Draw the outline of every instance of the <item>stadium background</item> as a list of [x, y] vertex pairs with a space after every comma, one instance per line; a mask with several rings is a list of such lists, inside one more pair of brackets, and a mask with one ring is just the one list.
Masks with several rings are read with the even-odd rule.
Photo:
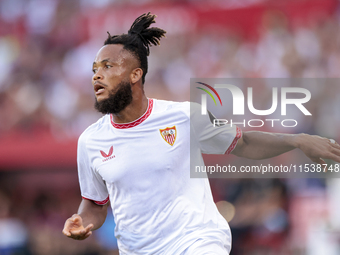
[[[76, 145], [79, 134], [90, 124], [100, 117], [93, 109], [94, 98], [91, 83], [91, 66], [95, 55], [106, 37], [106, 31], [115, 34], [126, 32], [132, 22], [138, 15], [149, 11], [158, 15], [157, 25], [167, 31], [167, 38], [162, 40], [161, 47], [152, 47], [145, 89], [149, 97], [179, 101], [189, 100], [189, 77], [217, 77], [282, 78], [293, 77], [316, 78], [340, 78], [340, 49], [339, 38], [340, 16], [339, 2], [335, 0], [234, 0], [226, 1], [210, 0], [162, 1], [144, 0], [140, 1], [106, 0], [97, 1], [85, 0], [0, 0], [0, 235], [0, 254], [65, 255], [86, 255], [117, 254], [112, 228], [114, 224], [109, 212], [108, 222], [89, 239], [81, 242], [67, 239], [61, 233], [65, 219], [77, 211], [80, 199], [76, 168]], [[340, 191], [340, 181], [336, 179], [211, 179], [214, 198], [225, 217], [229, 219], [233, 234], [233, 255], [244, 254], [340, 254], [340, 248]], [[317, 133], [340, 140], [340, 92], [320, 88], [318, 101], [327, 100], [333, 105], [332, 109], [315, 106], [318, 114], [317, 122], [300, 132]]]

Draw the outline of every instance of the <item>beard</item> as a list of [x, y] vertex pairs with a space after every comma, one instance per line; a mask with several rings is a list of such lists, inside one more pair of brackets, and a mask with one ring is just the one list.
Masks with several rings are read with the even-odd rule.
[[104, 114], [117, 114], [126, 108], [132, 101], [132, 91], [131, 86], [129, 82], [128, 82], [123, 81], [118, 84], [117, 88], [113, 91], [109, 91], [109, 96], [107, 99], [103, 99], [99, 103], [96, 98], [95, 104], [94, 106], [96, 110]]

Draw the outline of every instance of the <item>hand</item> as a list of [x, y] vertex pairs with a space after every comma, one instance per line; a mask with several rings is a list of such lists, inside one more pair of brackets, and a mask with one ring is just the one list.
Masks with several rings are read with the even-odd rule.
[[320, 164], [326, 164], [324, 160], [322, 159], [330, 159], [332, 160], [340, 163], [340, 146], [337, 142], [333, 143], [328, 138], [324, 138], [319, 136], [302, 134], [299, 137], [298, 147], [304, 152], [306, 156], [310, 158], [313, 162]]
[[86, 228], [84, 228], [82, 219], [80, 215], [76, 214], [75, 213], [72, 217], [66, 220], [62, 233], [66, 236], [70, 238], [72, 238], [76, 240], [83, 240], [90, 236], [92, 233], [91, 229], [95, 226], [93, 224], [89, 224]]

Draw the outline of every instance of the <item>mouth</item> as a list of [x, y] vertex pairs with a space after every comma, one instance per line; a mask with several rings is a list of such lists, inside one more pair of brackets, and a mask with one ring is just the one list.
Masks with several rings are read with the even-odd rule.
[[97, 81], [94, 85], [94, 90], [96, 95], [98, 95], [104, 92], [105, 88], [105, 86], [98, 82]]

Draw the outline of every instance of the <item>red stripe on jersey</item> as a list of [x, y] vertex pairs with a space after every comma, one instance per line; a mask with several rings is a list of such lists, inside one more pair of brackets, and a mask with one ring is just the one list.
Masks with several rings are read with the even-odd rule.
[[105, 205], [109, 200], [109, 195], [105, 200], [101, 201], [97, 201], [84, 197], [81, 198], [92, 201], [97, 204], [100, 205]]
[[236, 127], [236, 135], [233, 141], [225, 153], [226, 154], [230, 154], [234, 149], [236, 145], [238, 140], [242, 137], [242, 132], [240, 128], [238, 127]]
[[113, 120], [113, 116], [114, 115], [110, 114], [111, 125], [112, 124], [114, 128], [121, 129], [131, 128], [136, 126], [140, 124], [147, 119], [150, 115], [152, 111], [153, 107], [153, 99], [148, 99], [148, 107], [146, 111], [141, 117], [134, 121], [129, 123], [121, 123], [123, 124], [115, 123]]

